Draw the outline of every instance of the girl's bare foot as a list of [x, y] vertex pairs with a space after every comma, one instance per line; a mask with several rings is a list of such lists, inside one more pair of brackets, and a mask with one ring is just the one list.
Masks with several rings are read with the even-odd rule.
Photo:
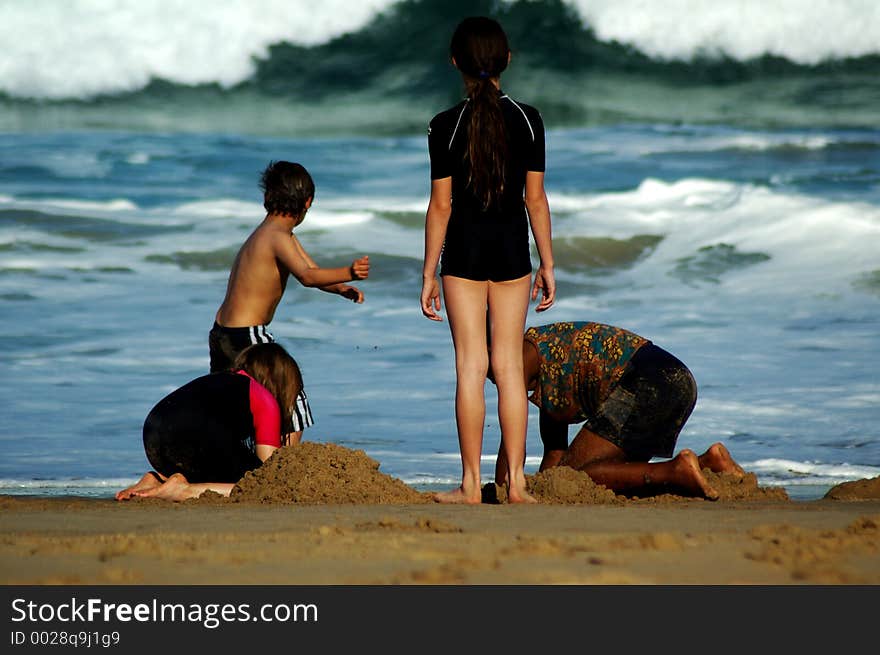
[[159, 474], [153, 471], [144, 474], [138, 482], [116, 493], [115, 498], [119, 501], [126, 500], [140, 492], [153, 489], [163, 484], [163, 480]]
[[525, 489], [518, 490], [508, 487], [508, 503], [522, 503], [533, 504], [538, 503], [538, 500], [528, 493]]
[[476, 494], [466, 492], [462, 486], [456, 489], [448, 492], [435, 493], [433, 496], [435, 502], [447, 504], [480, 504], [482, 500], [481, 491], [478, 486]]
[[726, 447], [720, 443], [715, 443], [707, 449], [705, 453], [698, 457], [700, 468], [708, 468], [714, 472], [731, 474], [737, 477], [743, 477], [746, 473], [736, 462], [732, 457]]
[[512, 484], [508, 483], [508, 503], [537, 503], [538, 501], [528, 493], [524, 474], [520, 469], [508, 475], [508, 479], [515, 482]]
[[173, 473], [162, 485], [146, 490], [134, 494], [141, 497], [151, 497], [178, 502], [199, 496], [201, 492], [190, 484], [182, 474], [178, 473]]
[[672, 483], [687, 490], [696, 496], [704, 497], [710, 500], [715, 500], [719, 499], [719, 493], [710, 485], [701, 472], [700, 463], [695, 453], [688, 449], [684, 449], [672, 460], [674, 467], [674, 478]]

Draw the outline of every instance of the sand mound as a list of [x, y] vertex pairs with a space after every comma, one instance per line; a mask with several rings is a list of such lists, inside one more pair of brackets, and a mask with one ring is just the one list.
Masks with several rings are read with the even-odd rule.
[[[259, 468], [249, 472], [237, 483], [228, 499], [207, 492], [194, 502], [205, 503], [241, 502], [250, 503], [355, 504], [403, 504], [432, 502], [432, 494], [419, 492], [396, 478], [379, 472], [380, 464], [366, 455], [363, 450], [352, 450], [333, 443], [304, 442], [297, 445], [280, 448]], [[596, 483], [585, 473], [561, 465], [526, 477], [528, 491], [542, 504], [621, 504], [629, 502], [674, 503], [696, 500], [689, 496], [665, 493], [642, 497], [626, 497]], [[721, 501], [788, 501], [789, 497], [783, 488], [759, 487], [754, 473], [747, 473], [742, 477], [714, 473], [704, 468], [703, 473], [709, 482], [719, 492]], [[829, 496], [849, 499], [880, 497], [880, 478], [837, 486], [851, 495]], [[483, 503], [507, 503], [506, 488], [489, 482], [482, 490]]]
[[[703, 469], [702, 472], [707, 481], [718, 491], [719, 495], [718, 501], [791, 501], [788, 494], [782, 487], [759, 487], [757, 480], [757, 476], [753, 473], [746, 472], [741, 478], [731, 474], [716, 473], [708, 469]], [[695, 500], [691, 497], [678, 495], [673, 492], [638, 499], [639, 501], [656, 502], [677, 502], [685, 500]]]
[[[527, 489], [541, 504], [619, 504], [626, 500], [602, 485], [597, 484], [586, 474], [568, 467], [558, 466], [526, 477]], [[505, 487], [490, 483], [483, 487], [483, 503], [507, 503], [507, 491]]]
[[[628, 498], [594, 482], [586, 473], [562, 466], [558, 466], [526, 477], [528, 491], [540, 502], [546, 504], [620, 504], [629, 502], [676, 503], [696, 500], [691, 496], [684, 496], [673, 493], [662, 493], [649, 496]], [[783, 488], [758, 487], [756, 476], [751, 472], [742, 477], [716, 473], [704, 468], [703, 473], [707, 480], [720, 493], [719, 501], [753, 501], [758, 500], [789, 501], [789, 496]], [[483, 490], [483, 503], [503, 503], [507, 501], [506, 488], [488, 483]]]
[[839, 484], [831, 488], [823, 498], [838, 500], [861, 500], [880, 499], [880, 476], [874, 478], [857, 480]]
[[229, 498], [233, 502], [329, 504], [401, 504], [430, 502], [430, 497], [415, 490], [399, 480], [378, 471], [380, 464], [366, 455], [363, 450], [353, 450], [331, 443], [302, 442], [296, 445], [280, 448], [259, 468], [249, 472], [235, 485]]

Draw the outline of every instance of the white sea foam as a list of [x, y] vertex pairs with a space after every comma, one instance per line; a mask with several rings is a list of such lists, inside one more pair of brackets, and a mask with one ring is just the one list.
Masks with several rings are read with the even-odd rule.
[[[303, 45], [314, 45], [362, 27], [379, 12], [395, 4], [396, 0], [325, 0], [319, 3], [270, 0], [213, 3], [178, 0], [46, 0], [36, 3], [5, 1], [0, 4], [0, 90], [17, 97], [50, 98], [82, 98], [141, 89], [154, 77], [182, 84], [216, 83], [226, 88], [246, 80], [254, 73], [254, 60], [267, 57], [269, 46], [285, 41]], [[815, 0], [807, 4], [799, 0], [728, 0], [722, 4], [708, 0], [670, 0], [661, 3], [644, 0], [568, 0], [601, 39], [628, 43], [655, 57], [689, 59], [700, 53], [746, 59], [770, 52], [807, 65], [831, 58], [860, 56], [880, 51], [880, 6], [872, 0]]]
[[137, 478], [87, 478], [39, 480], [27, 479], [0, 479], [0, 494], [13, 495], [24, 495], [31, 496], [36, 495], [55, 496], [70, 495], [74, 496], [97, 497], [111, 496], [117, 491], [127, 487], [136, 482]]
[[550, 196], [550, 204], [556, 214], [554, 232], [556, 237], [613, 235], [620, 239], [644, 233], [663, 235], [664, 239], [650, 256], [638, 264], [636, 272], [645, 277], [664, 274], [684, 256], [695, 255], [700, 249], [726, 244], [743, 253], [763, 253], [771, 259], [730, 274], [730, 280], [743, 292], [764, 289], [800, 289], [815, 293], [846, 289], [853, 277], [876, 267], [876, 244], [880, 242], [880, 208], [869, 204], [833, 201], [800, 194], [780, 192], [769, 188], [713, 180], [687, 179], [671, 183], [648, 178], [633, 191], [580, 196]]
[[178, 216], [196, 218], [239, 217], [262, 217], [265, 213], [261, 203], [219, 198], [221, 199], [204, 200], [184, 203], [170, 209], [169, 213]]
[[811, 462], [794, 461], [783, 459], [770, 458], [747, 462], [740, 462], [745, 469], [756, 474], [760, 478], [771, 478], [785, 481], [785, 484], [837, 484], [841, 482], [862, 479], [868, 479], [880, 476], [880, 467], [844, 463], [836, 464], [826, 464]]
[[394, 0], [323, 0], [319, 3], [272, 0], [209, 3], [205, 1], [157, 0], [142, 2], [135, 0], [43, 0], [37, 3], [7, 1], [0, 3], [0, 89], [16, 96], [44, 98], [82, 97], [140, 89], [154, 76], [183, 84], [216, 83], [227, 87], [248, 78], [254, 71], [253, 58], [266, 57], [270, 45], [285, 41], [309, 46], [361, 27], [380, 10], [392, 4]]
[[308, 222], [303, 222], [301, 227], [307, 229], [328, 229], [333, 228], [346, 227], [367, 222], [373, 219], [373, 214], [369, 212], [356, 211], [338, 212], [329, 212], [315, 209], [308, 212]]
[[880, 5], [874, 0], [813, 0], [807, 3], [800, 0], [727, 0], [720, 2], [709, 0], [570, 0], [600, 40], [613, 40], [632, 45], [653, 57], [688, 60], [701, 53], [711, 56], [723, 55], [742, 60], [769, 54], [785, 57], [799, 63], [814, 64], [823, 60], [862, 56], [880, 51]]

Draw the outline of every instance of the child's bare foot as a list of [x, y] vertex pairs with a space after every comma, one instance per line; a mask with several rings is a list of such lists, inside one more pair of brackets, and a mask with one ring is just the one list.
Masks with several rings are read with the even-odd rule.
[[508, 473], [507, 479], [509, 480], [507, 492], [508, 492], [508, 503], [537, 503], [538, 501], [528, 493], [524, 472], [520, 468]]
[[162, 478], [155, 471], [151, 471], [144, 474], [138, 482], [120, 491], [115, 494], [115, 499], [119, 501], [130, 499], [131, 497], [139, 492], [146, 491], [160, 486], [163, 482]]
[[482, 500], [480, 487], [478, 487], [476, 493], [467, 493], [462, 486], [456, 489], [448, 492], [435, 493], [433, 496], [435, 502], [447, 504], [480, 504]]
[[736, 462], [732, 457], [726, 447], [720, 443], [715, 443], [707, 449], [705, 453], [698, 458], [701, 468], [708, 468], [714, 472], [731, 474], [737, 477], [743, 477], [746, 473]]
[[515, 489], [508, 487], [508, 503], [524, 503], [533, 504], [538, 503], [538, 500], [531, 495], [524, 489]]
[[674, 467], [674, 484], [687, 490], [697, 496], [704, 497], [710, 500], [715, 500], [719, 499], [719, 494], [708, 482], [703, 475], [700, 467], [700, 463], [695, 453], [688, 449], [684, 449], [672, 460]]
[[201, 492], [193, 487], [181, 473], [174, 473], [166, 479], [164, 483], [159, 486], [140, 492], [134, 494], [140, 497], [151, 497], [178, 502], [199, 496]]

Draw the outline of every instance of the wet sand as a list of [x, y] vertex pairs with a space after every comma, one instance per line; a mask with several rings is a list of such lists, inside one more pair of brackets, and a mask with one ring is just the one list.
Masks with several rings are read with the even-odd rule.
[[444, 506], [379, 471], [379, 465], [359, 451], [325, 445], [287, 452], [242, 479], [229, 499], [209, 494], [181, 504], [146, 498], [123, 502], [101, 499], [0, 496], [0, 583], [9, 584], [523, 584], [880, 584], [880, 480], [862, 481], [816, 501], [791, 501], [781, 489], [760, 489], [751, 474], [736, 480], [721, 475], [711, 479], [722, 495], [715, 502], [670, 495], [641, 499], [619, 497], [569, 469], [530, 477], [529, 485], [542, 502], [533, 506], [503, 504], [503, 491], [488, 484], [484, 492], [485, 503], [477, 506]]

